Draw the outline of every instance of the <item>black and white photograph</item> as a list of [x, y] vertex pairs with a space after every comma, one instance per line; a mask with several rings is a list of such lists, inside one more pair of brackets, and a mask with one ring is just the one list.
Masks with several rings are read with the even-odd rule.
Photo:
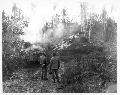
[[117, 38], [118, 14], [117, 12], [120, 7], [119, 3], [115, 0], [3, 0], [0, 2], [4, 1], [3, 4], [1, 13], [2, 17], [1, 23], [2, 27], [2, 53], [1, 51], [2, 59], [1, 67], [2, 69], [2, 93], [37, 93], [35, 94], [44, 93], [117, 93]]

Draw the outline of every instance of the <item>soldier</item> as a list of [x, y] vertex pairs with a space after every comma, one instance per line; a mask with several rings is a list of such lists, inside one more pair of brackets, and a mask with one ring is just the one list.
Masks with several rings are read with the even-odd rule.
[[53, 53], [53, 57], [51, 58], [50, 65], [50, 70], [52, 73], [53, 82], [55, 83], [55, 79], [57, 79], [57, 82], [60, 83], [58, 75], [58, 71], [60, 66], [60, 62], [59, 58], [56, 53]]
[[42, 54], [44, 55], [40, 56], [40, 61], [42, 62], [40, 62], [42, 66], [42, 71], [41, 80], [48, 80], [47, 75], [47, 59], [46, 54]]

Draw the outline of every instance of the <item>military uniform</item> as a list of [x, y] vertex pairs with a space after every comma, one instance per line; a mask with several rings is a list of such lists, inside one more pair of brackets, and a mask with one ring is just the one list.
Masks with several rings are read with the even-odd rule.
[[55, 56], [51, 58], [50, 65], [50, 71], [52, 72], [52, 76], [54, 83], [55, 81], [56, 78], [58, 83], [59, 82], [58, 71], [58, 70], [60, 66], [60, 61], [58, 56]]
[[42, 66], [42, 71], [41, 78], [42, 80], [46, 80], [47, 78], [47, 58], [43, 55], [41, 56], [40, 57], [40, 62]]

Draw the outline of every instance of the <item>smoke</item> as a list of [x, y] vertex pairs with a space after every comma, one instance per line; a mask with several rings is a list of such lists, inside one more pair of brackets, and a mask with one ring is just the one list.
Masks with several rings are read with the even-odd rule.
[[[30, 22], [28, 28], [24, 29], [25, 33], [26, 34], [22, 37], [20, 37], [26, 41], [33, 43], [37, 42], [42, 43], [50, 42], [57, 39], [62, 38], [62, 37], [64, 33], [65, 32], [67, 32], [64, 29], [64, 25], [61, 23], [58, 24], [56, 28], [52, 29], [48, 29], [43, 35], [42, 27], [43, 28], [46, 22], [49, 22], [56, 13], [60, 15], [63, 8], [67, 8], [68, 18], [69, 18], [78, 23], [80, 23], [80, 2], [62, 0], [58, 1], [58, 0], [57, 1], [53, 0], [54, 2], [48, 0], [43, 2], [43, 0], [29, 0], [31, 1], [28, 5], [28, 3], [23, 4], [23, 2], [21, 3], [24, 13], [30, 18]], [[91, 8], [90, 12], [91, 11], [94, 12], [92, 11], [100, 12], [104, 6], [102, 6], [106, 4], [100, 3], [99, 5], [97, 1], [93, 3], [89, 2], [90, 6], [86, 6]], [[110, 11], [110, 7], [108, 7], [107, 13], [109, 9]], [[29, 12], [29, 13], [26, 12], [30, 11]], [[27, 0], [26, 2], [28, 2]], [[24, 5], [26, 6], [23, 6]], [[99, 9], [101, 10], [98, 10]]]
[[58, 41], [60, 39], [62, 39], [64, 31], [64, 25], [61, 23], [59, 23], [56, 27], [52, 29], [48, 29], [44, 34], [40, 34], [43, 35], [41, 37], [41, 41], [38, 42], [40, 43], [50, 43], [54, 42], [54, 43]]
[[29, 15], [30, 21], [30, 22], [27, 28], [24, 30], [25, 34], [23, 37], [20, 37], [26, 41], [33, 43], [36, 42], [43, 42], [43, 39], [45, 42], [46, 39], [42, 36], [43, 34], [42, 28], [44, 27], [45, 23], [51, 19], [54, 14], [54, 12], [51, 6], [52, 5], [47, 5], [46, 3], [47, 6], [44, 5], [46, 4], [39, 4], [39, 6], [37, 5], [31, 4], [32, 11], [31, 9], [31, 15]]
[[55, 15], [56, 13], [56, 11], [53, 5], [43, 4], [44, 5], [40, 4], [39, 6], [35, 6], [35, 4], [33, 8], [33, 4], [30, 6], [32, 6], [32, 10], [34, 10], [31, 12], [35, 14], [31, 14], [30, 18], [30, 22], [28, 26], [28, 28], [24, 29], [25, 35], [24, 34], [21, 38], [25, 40], [26, 41], [33, 43], [46, 43], [51, 42], [56, 39], [58, 38], [58, 39], [62, 37], [63, 35], [64, 25], [61, 23], [57, 24], [56, 27], [55, 27], [51, 29], [46, 30], [44, 34], [43, 30], [44, 26], [46, 23], [46, 22], [50, 22]]
[[61, 22], [59, 25], [58, 23], [56, 30], [55, 28], [55, 32], [54, 36], [58, 38], [61, 38], [63, 36], [64, 30], [64, 26]]

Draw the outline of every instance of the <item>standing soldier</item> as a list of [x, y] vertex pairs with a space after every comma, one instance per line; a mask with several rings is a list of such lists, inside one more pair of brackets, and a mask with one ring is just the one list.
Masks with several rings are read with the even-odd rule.
[[47, 75], [47, 59], [46, 54], [42, 54], [44, 55], [40, 56], [40, 62], [42, 66], [42, 71], [41, 80], [48, 80]]
[[53, 57], [51, 58], [50, 65], [50, 70], [52, 73], [53, 82], [55, 83], [55, 79], [57, 79], [58, 84], [60, 81], [59, 82], [58, 70], [60, 66], [60, 62], [59, 58], [56, 53], [53, 53]]

